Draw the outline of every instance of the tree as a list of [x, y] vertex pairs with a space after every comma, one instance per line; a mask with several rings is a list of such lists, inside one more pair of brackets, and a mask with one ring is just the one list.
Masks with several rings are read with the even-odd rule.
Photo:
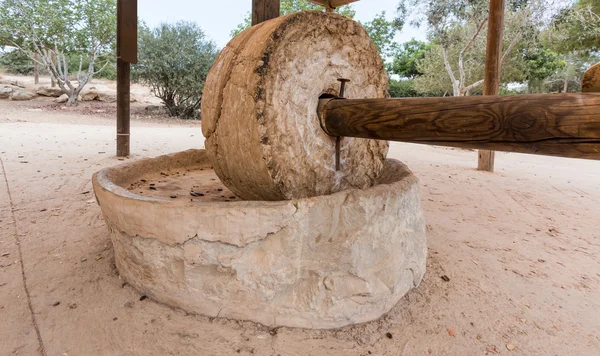
[[372, 20], [365, 23], [361, 23], [369, 35], [372, 41], [382, 55], [385, 56], [389, 54], [393, 48], [393, 43], [396, 33], [401, 30], [403, 26], [403, 22], [397, 19], [391, 21], [386, 19], [386, 12], [384, 11], [376, 15], [377, 16]]
[[[109, 63], [109, 58], [114, 56], [116, 19], [116, 0], [3, 0], [0, 4], [0, 44], [16, 47], [34, 61], [45, 67], [64, 93], [68, 95], [67, 105], [76, 105], [78, 96], [86, 84]], [[80, 63], [76, 75], [77, 86], [70, 76], [69, 68], [72, 64], [73, 58]], [[83, 72], [84, 58], [88, 68]], [[103, 62], [101, 69], [97, 70], [97, 64]]]
[[[415, 22], [419, 25], [426, 21], [432, 46], [418, 67], [426, 78], [418, 78], [415, 84], [418, 89], [432, 91], [450, 89], [454, 96], [467, 95], [480, 87], [483, 83], [483, 77], [489, 0], [429, 0], [425, 2], [417, 0], [402, 0], [398, 8], [400, 18], [406, 15], [406, 8], [416, 8], [420, 13]], [[517, 48], [529, 46], [538, 26], [544, 7], [540, 0], [514, 0], [509, 2], [506, 17], [506, 28], [504, 36], [504, 52], [501, 60], [504, 68], [503, 76], [515, 79], [521, 75], [518, 70], [506, 71], [508, 62], [512, 61], [515, 68], [519, 68]], [[446, 72], [448, 78], [441, 78], [441, 72]]]
[[217, 47], [212, 41], [208, 40], [200, 27], [192, 22], [178, 22], [174, 24], [162, 24], [152, 30], [144, 26], [139, 27], [139, 55], [138, 64], [132, 67], [134, 78], [151, 87], [152, 92], [161, 100], [167, 108], [170, 116], [179, 116], [183, 118], [197, 118], [201, 104], [202, 94], [207, 75], [218, 53]]
[[554, 50], [561, 53], [583, 52], [587, 54], [600, 51], [600, 1], [596, 0], [579, 0], [571, 6], [562, 9], [559, 13], [555, 15], [549, 27], [544, 33], [544, 38], [548, 46]]
[[426, 42], [413, 39], [401, 45], [394, 45], [391, 53], [392, 61], [388, 68], [388, 73], [399, 75], [400, 77], [412, 79], [423, 74], [419, 69], [419, 63], [425, 58], [425, 54], [431, 49], [432, 45]]
[[[323, 11], [324, 9], [322, 6], [312, 3], [307, 0], [281, 0], [280, 11], [281, 16], [297, 12], [311, 10], [318, 11]], [[240, 24], [231, 32], [231, 36], [234, 37], [251, 26], [252, 21], [252, 17], [249, 11], [246, 16]], [[339, 14], [353, 19], [355, 15], [355, 11], [352, 6], [347, 5], [336, 8], [334, 11]]]

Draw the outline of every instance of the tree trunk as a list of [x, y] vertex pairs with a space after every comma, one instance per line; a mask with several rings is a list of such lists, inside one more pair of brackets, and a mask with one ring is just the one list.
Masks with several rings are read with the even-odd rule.
[[70, 107], [77, 106], [78, 104], [78, 95], [77, 91], [73, 91], [69, 96], [66, 106]]
[[[54, 77], [51, 76], [51, 87], [56, 87], [56, 82], [54, 78]], [[56, 63], [56, 56], [53, 52], [50, 59], [53, 62], [51, 63]]]
[[38, 62], [39, 58], [37, 53], [35, 53], [34, 56], [34, 84], [39, 84], [39, 77]]
[[563, 93], [567, 93], [568, 91], [569, 78], [567, 77], [566, 77], [564, 82]]

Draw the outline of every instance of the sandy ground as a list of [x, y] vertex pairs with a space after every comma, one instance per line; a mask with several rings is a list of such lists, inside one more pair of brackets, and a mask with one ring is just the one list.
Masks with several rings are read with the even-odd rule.
[[[421, 286], [407, 295], [387, 316], [375, 322], [334, 331], [316, 331], [282, 328], [270, 330], [257, 324], [190, 315], [146, 299], [119, 279], [108, 234], [92, 192], [90, 178], [96, 170], [116, 164], [114, 121], [107, 116], [83, 114], [79, 111], [41, 109], [34, 105], [0, 101], [0, 227], [0, 355], [41, 355], [329, 355], [600, 355], [600, 162], [498, 153], [496, 174], [475, 171], [476, 152], [395, 143], [389, 156], [401, 159], [411, 167], [421, 179], [422, 197], [428, 224], [429, 261], [427, 275]], [[132, 159], [158, 155], [204, 146], [198, 123], [134, 121], [132, 129]]]

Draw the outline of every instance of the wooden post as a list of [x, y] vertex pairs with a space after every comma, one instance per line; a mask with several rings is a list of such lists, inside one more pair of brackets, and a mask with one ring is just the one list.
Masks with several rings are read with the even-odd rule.
[[319, 115], [322, 128], [331, 136], [366, 138], [475, 149], [492, 150], [589, 159], [600, 159], [600, 93], [584, 93], [580, 94], [547, 94], [504, 96], [485, 96], [429, 98], [373, 99], [323, 99], [319, 101]]
[[[501, 61], [502, 53], [502, 45], [504, 25], [504, 18], [505, 0], [490, 0], [486, 56], [484, 84], [483, 95], [498, 95], [500, 86]], [[481, 150], [478, 155], [478, 170], [493, 172], [495, 155], [494, 151]]]
[[117, 147], [116, 151], [118, 157], [126, 157], [130, 155], [130, 63], [137, 63], [137, 0], [118, 0], [117, 3]]
[[280, 0], [252, 0], [252, 25], [256, 25], [265, 21], [275, 18], [279, 17], [280, 13]]
[[37, 51], [34, 55], [34, 84], [39, 84], [39, 76], [38, 63], [39, 57]]

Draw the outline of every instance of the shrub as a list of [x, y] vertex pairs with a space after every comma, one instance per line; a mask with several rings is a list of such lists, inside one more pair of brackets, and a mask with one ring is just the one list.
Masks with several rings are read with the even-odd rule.
[[142, 25], [139, 31], [139, 53], [138, 64], [133, 67], [133, 78], [150, 87], [155, 96], [161, 99], [168, 110], [170, 116], [178, 116], [185, 119], [198, 118], [204, 84], [209, 70], [216, 57], [218, 51], [214, 43], [207, 39], [199, 26], [191, 22], [178, 22], [174, 24], [162, 24], [151, 30]]

